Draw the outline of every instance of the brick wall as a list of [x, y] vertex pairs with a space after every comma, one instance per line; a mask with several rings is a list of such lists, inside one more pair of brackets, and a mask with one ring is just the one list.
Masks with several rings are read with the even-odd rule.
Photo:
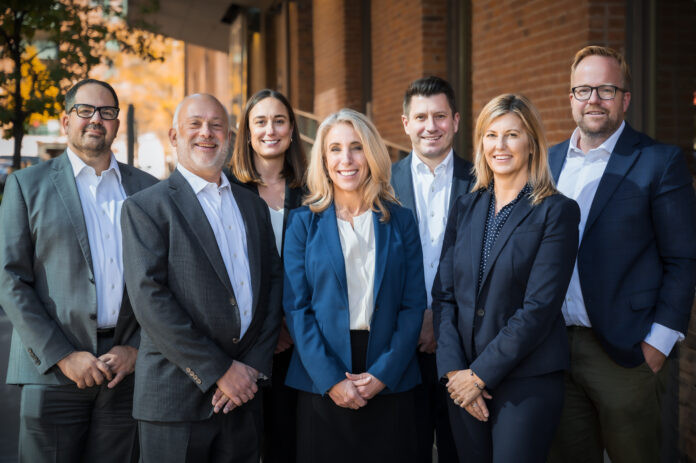
[[525, 94], [538, 108], [544, 121], [549, 142], [556, 143], [568, 137], [574, 128], [568, 98], [570, 64], [575, 52], [588, 44], [609, 45], [622, 51], [624, 39], [624, 1], [559, 0], [555, 1], [537, 0], [523, 2], [492, 0], [472, 1], [472, 126], [482, 106], [498, 94], [512, 92]]
[[384, 139], [410, 147], [410, 141], [404, 132], [400, 117], [403, 95], [410, 82], [421, 77], [433, 74], [447, 78], [446, 42], [447, 10], [447, 0], [371, 0], [372, 76], [372, 118]]
[[360, 86], [361, 80], [361, 13], [360, 2], [345, 0], [314, 0], [312, 7], [312, 13], [314, 56], [314, 111], [321, 119], [344, 106], [359, 109], [362, 95]]
[[313, 52], [312, 17], [312, 0], [296, 0], [289, 4], [290, 27], [290, 101], [294, 108], [310, 112], [314, 110], [314, 75]]

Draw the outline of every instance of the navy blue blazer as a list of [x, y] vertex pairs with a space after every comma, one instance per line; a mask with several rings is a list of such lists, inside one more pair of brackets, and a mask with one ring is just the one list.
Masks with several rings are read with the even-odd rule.
[[[312, 213], [307, 206], [293, 210], [290, 215], [284, 243], [284, 261], [285, 273], [283, 302], [288, 328], [295, 344], [286, 381], [287, 386], [322, 395], [343, 379], [352, 366], [347, 286], [344, 260], [339, 237], [334, 204], [321, 213]], [[374, 213], [376, 255], [375, 259], [374, 310], [371, 322], [366, 363], [368, 372], [383, 382], [386, 386], [382, 393], [403, 392], [420, 384], [420, 374], [416, 357], [416, 347], [426, 303], [426, 295], [422, 264], [422, 254], [417, 225], [409, 211], [395, 204], [388, 204], [391, 219], [386, 223], [379, 222], [380, 214]]]
[[[578, 269], [583, 298], [593, 330], [609, 356], [621, 366], [633, 367], [645, 362], [639, 343], [645, 338], [654, 322], [685, 334], [688, 326], [696, 282], [696, 200], [685, 158], [678, 147], [662, 144], [631, 128], [627, 123], [610, 157], [591, 206], [577, 256]], [[559, 178], [568, 151], [569, 139], [550, 149], [549, 162], [555, 181]]]
[[506, 377], [528, 377], [565, 369], [569, 366], [569, 351], [561, 307], [573, 270], [578, 241], [579, 207], [575, 202], [560, 194], [551, 195], [534, 207], [528, 197], [524, 197], [514, 206], [491, 251], [481, 285], [477, 292], [477, 285], [485, 225], [491, 194], [488, 190], [467, 194], [458, 199], [448, 219], [439, 268], [433, 287], [433, 305], [438, 373], [441, 377], [451, 371], [471, 368], [492, 390]]
[[[411, 167], [413, 152], [403, 159], [393, 164], [392, 169], [391, 183], [395, 191], [396, 196], [403, 206], [411, 210], [416, 217], [417, 214]], [[453, 176], [452, 187], [450, 193], [449, 210], [451, 211], [453, 205], [458, 197], [469, 192], [473, 183], [473, 177], [471, 173], [472, 165], [471, 163], [461, 158], [454, 153], [453, 160]]]

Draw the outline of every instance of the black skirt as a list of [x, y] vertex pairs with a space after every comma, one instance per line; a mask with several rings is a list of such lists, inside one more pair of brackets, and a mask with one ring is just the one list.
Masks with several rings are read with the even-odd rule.
[[[298, 391], [297, 461], [311, 463], [335, 463], [406, 462], [417, 462], [414, 396], [412, 391], [392, 394], [380, 394], [369, 400], [367, 405], [357, 410], [337, 406], [328, 395], [323, 396], [302, 391]], [[353, 363], [352, 373], [364, 373], [369, 335], [369, 331], [351, 331], [351, 350]]]

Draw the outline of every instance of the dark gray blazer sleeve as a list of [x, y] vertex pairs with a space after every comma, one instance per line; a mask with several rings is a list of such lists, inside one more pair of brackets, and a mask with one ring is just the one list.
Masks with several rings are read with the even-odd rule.
[[35, 281], [34, 270], [34, 251], [27, 207], [24, 193], [16, 175], [10, 175], [6, 182], [0, 216], [0, 305], [4, 310], [28, 351], [40, 373], [44, 373], [59, 361], [75, 349], [57, 324], [46, 312], [44, 304], [33, 287]]
[[[168, 279], [168, 240], [153, 220], [133, 198], [128, 198], [123, 205], [121, 219], [123, 238], [124, 275], [134, 313], [141, 327], [158, 347], [163, 355], [189, 376], [186, 369], [195, 370], [200, 382], [193, 381], [202, 392], [206, 392], [230, 367], [232, 360], [216, 343], [197, 329], [189, 315], [181, 307], [167, 285]], [[194, 273], [190, 277], [191, 284], [195, 286], [197, 277]]]

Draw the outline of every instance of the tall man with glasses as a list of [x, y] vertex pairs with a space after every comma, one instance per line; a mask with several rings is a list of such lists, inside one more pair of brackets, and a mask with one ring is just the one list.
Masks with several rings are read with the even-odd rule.
[[132, 167], [116, 162], [110, 148], [119, 127], [118, 98], [110, 84], [87, 78], [74, 85], [66, 94], [66, 111], [61, 121], [67, 135], [68, 145], [66, 152], [54, 159], [14, 173], [8, 177], [0, 210], [0, 303], [14, 327], [6, 383], [21, 385], [19, 459], [23, 462], [74, 462], [78, 461], [125, 462], [137, 460], [136, 421], [132, 418], [133, 374], [139, 339], [139, 329], [125, 293], [121, 249], [120, 210], [125, 197], [157, 182], [155, 178]]
[[608, 47], [590, 46], [578, 51], [572, 64], [570, 102], [577, 127], [570, 139], [552, 148], [549, 154], [550, 167], [559, 190], [577, 201], [581, 209], [580, 242], [576, 265], [562, 309], [568, 330], [571, 352], [571, 368], [566, 374], [566, 397], [560, 426], [550, 456], [551, 462], [602, 462], [605, 448], [613, 463], [658, 462], [660, 452], [660, 399], [667, 376], [666, 360], [687, 331], [696, 280], [696, 200], [685, 158], [679, 148], [659, 143], [634, 129], [623, 119], [631, 99], [629, 69], [622, 55]]

